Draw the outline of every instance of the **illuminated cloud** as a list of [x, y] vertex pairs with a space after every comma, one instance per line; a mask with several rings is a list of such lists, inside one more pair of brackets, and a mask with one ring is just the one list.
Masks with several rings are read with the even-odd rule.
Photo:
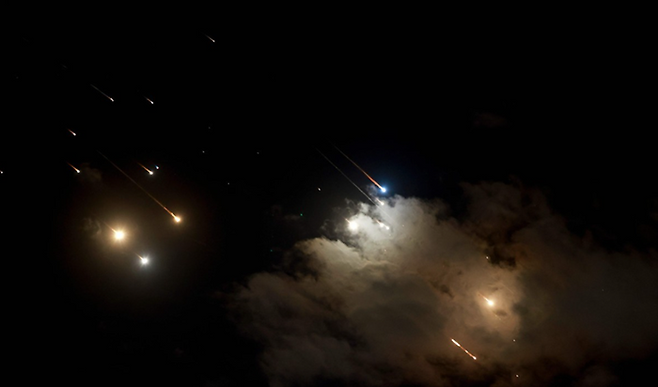
[[[502, 183], [463, 184], [470, 208], [460, 220], [450, 216], [447, 205], [439, 200], [395, 197], [386, 199], [385, 205], [361, 205], [357, 213], [340, 224], [336, 239], [318, 238], [299, 241], [288, 254], [282, 271], [256, 273], [234, 294], [233, 312], [246, 317], [241, 325], [243, 332], [262, 344], [261, 365], [273, 386], [309, 385], [333, 382], [346, 385], [389, 386], [409, 384], [452, 386], [457, 380], [503, 386], [518, 382], [538, 386], [559, 374], [566, 374], [586, 386], [589, 380], [616, 380], [613, 371], [591, 365], [648, 354], [658, 343], [658, 290], [658, 268], [652, 259], [637, 252], [609, 252], [569, 233], [562, 218], [550, 210], [540, 192]], [[477, 363], [453, 344], [452, 338], [477, 357]]]

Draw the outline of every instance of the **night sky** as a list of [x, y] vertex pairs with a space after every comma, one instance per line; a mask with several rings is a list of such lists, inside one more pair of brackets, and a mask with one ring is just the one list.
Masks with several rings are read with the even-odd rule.
[[[634, 91], [645, 65], [632, 48], [617, 42], [539, 34], [529, 45], [515, 34], [465, 28], [452, 34], [413, 23], [350, 27], [339, 23], [313, 28], [245, 20], [212, 28], [99, 26], [76, 29], [25, 28], [10, 35], [6, 52], [10, 64], [5, 89], [5, 118], [0, 145], [0, 197], [6, 222], [2, 247], [5, 281], [5, 353], [22, 386], [58, 382], [74, 385], [277, 386], [635, 386], [658, 367], [658, 183], [649, 109]], [[628, 58], [623, 64], [606, 62], [611, 54]], [[125, 230], [125, 240], [115, 241], [113, 230]], [[382, 193], [366, 174], [388, 190]]]

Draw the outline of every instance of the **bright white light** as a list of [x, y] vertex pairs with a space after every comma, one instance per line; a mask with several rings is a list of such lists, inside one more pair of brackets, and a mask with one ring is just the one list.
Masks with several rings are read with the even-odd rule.
[[494, 301], [488, 299], [487, 302], [488, 305], [490, 306], [494, 306], [495, 302], [494, 304]]
[[141, 264], [144, 265], [148, 264], [149, 260], [148, 257], [141, 257], [140, 255]]
[[180, 219], [179, 217], [174, 215], [174, 218], [175, 222], [179, 222], [181, 221], [181, 217]]
[[125, 238], [125, 234], [124, 231], [120, 230], [116, 230], [114, 235], [116, 240], [123, 240]]
[[358, 224], [354, 221], [349, 221], [348, 219], [348, 226], [349, 230], [353, 231], [354, 233], [358, 228]]
[[387, 191], [387, 189], [385, 187], [381, 187], [381, 191], [382, 193], [386, 193]]

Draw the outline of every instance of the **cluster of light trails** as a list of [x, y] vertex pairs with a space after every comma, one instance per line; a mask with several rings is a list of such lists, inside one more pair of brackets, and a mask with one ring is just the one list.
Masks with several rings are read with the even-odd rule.
[[140, 185], [125, 172], [120, 168], [105, 155], [99, 151], [96, 151], [111, 164], [141, 190], [153, 200], [157, 204], [167, 212], [171, 216], [172, 216], [175, 222], [180, 222], [181, 218], [176, 215], [165, 206], [156, 198]]

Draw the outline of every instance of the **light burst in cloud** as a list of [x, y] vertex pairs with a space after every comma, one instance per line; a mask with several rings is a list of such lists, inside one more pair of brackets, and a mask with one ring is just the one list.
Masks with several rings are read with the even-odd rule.
[[[502, 183], [464, 184], [470, 207], [464, 218], [449, 217], [449, 207], [440, 200], [388, 197], [383, 205], [361, 204], [357, 212], [338, 228], [336, 240], [323, 237], [299, 241], [288, 254], [287, 270], [256, 273], [233, 294], [233, 312], [249, 318], [241, 326], [243, 332], [262, 344], [261, 365], [273, 386], [308, 385], [325, 382], [379, 386], [414, 384], [433, 386], [453, 386], [456, 380], [502, 386], [520, 381], [538, 386], [558, 373], [569, 373], [577, 380], [605, 375], [615, 379], [610, 370], [588, 370], [587, 366], [649, 350], [658, 343], [658, 335], [654, 328], [658, 322], [657, 268], [654, 261], [636, 252], [612, 252], [586, 244], [568, 231], [561, 216], [552, 213], [540, 192]], [[477, 356], [477, 365], [451, 342], [452, 337]]]

